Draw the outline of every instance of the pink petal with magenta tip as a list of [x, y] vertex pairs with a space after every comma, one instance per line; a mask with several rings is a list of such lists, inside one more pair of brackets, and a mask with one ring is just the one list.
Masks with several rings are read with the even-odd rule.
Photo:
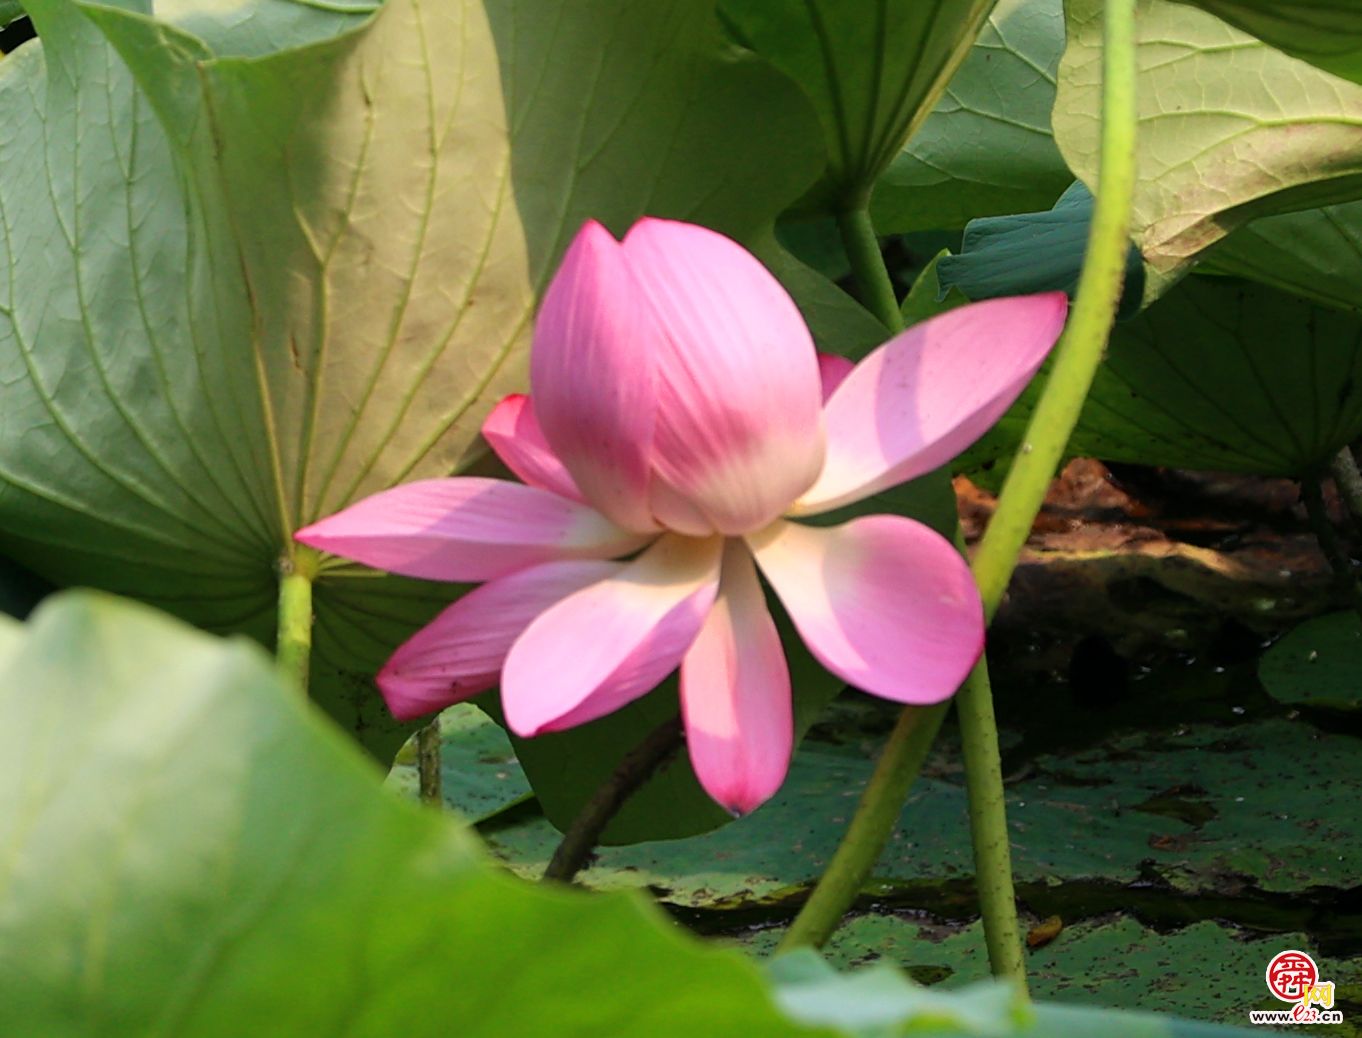
[[472, 590], [450, 606], [398, 648], [377, 675], [376, 682], [393, 716], [403, 722], [439, 710], [496, 686], [509, 648], [536, 616], [560, 600], [625, 568], [623, 563], [587, 560], [549, 562], [499, 579]]
[[829, 510], [931, 471], [958, 455], [998, 420], [1034, 375], [1061, 333], [1067, 312], [1067, 298], [1062, 292], [990, 300], [961, 307], [912, 327], [871, 353], [843, 380], [826, 403], [827, 453], [821, 474], [788, 514], [805, 515]]
[[588, 502], [621, 526], [639, 531], [656, 530], [647, 499], [655, 406], [655, 332], [637, 286], [627, 267], [621, 246], [602, 225], [590, 220], [578, 231], [545, 295], [535, 324], [530, 365], [535, 413], [548, 443]]
[[540, 563], [565, 558], [611, 558], [634, 551], [651, 538], [623, 530], [592, 509], [539, 488], [494, 479], [463, 477], [412, 482], [378, 493], [297, 532], [294, 539], [309, 546], [383, 570], [426, 579], [466, 582], [490, 580]]
[[525, 483], [580, 502], [585, 500], [571, 475], [549, 445], [540, 426], [530, 398], [523, 394], [513, 394], [504, 398], [487, 417], [482, 428], [482, 435], [507, 467]]
[[965, 561], [946, 539], [921, 523], [899, 516], [878, 515], [859, 518], [834, 528], [817, 528], [780, 520], [748, 539], [760, 567], [777, 592], [809, 650], [828, 670], [864, 691], [902, 703], [929, 704], [946, 699], [955, 692], [982, 652], [984, 628], [982, 603]]
[[[740, 245], [704, 227], [646, 218], [633, 227], [622, 243], [627, 262], [648, 303], [657, 329], [657, 422], [652, 450], [656, 477], [665, 481], [707, 518], [713, 529], [725, 534], [740, 534], [764, 525], [811, 485], [821, 465], [823, 452], [818, 361], [809, 332], [796, 306], [775, 278]], [[658, 518], [667, 524], [668, 513], [658, 510]]]
[[502, 673], [502, 701], [507, 722], [514, 732], [525, 737], [566, 728], [603, 716], [646, 693], [676, 668], [699, 631], [716, 595], [722, 541], [718, 538], [698, 540], [667, 534], [617, 575], [571, 595], [541, 614], [512, 646]]
[[779, 635], [767, 607], [749, 550], [744, 542], [733, 538], [726, 545], [718, 596], [699, 634], [682, 662], [680, 692], [689, 755], [700, 784], [712, 798], [735, 814], [749, 813], [772, 796], [785, 779], [793, 747], [793, 718], [789, 672]]

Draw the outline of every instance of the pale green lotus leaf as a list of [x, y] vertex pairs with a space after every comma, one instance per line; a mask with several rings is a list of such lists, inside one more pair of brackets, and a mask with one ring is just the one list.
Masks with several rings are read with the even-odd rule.
[[[1151, 273], [1147, 295], [1156, 296], [1204, 250], [1253, 217], [1335, 203], [1362, 196], [1362, 87], [1287, 55], [1203, 11], [1167, 0], [1139, 0], [1136, 11], [1138, 132], [1133, 233]], [[1100, 0], [1069, 0], [1067, 7], [1068, 44], [1061, 65], [1053, 121], [1056, 142], [1076, 175], [1096, 191], [1102, 25]]]

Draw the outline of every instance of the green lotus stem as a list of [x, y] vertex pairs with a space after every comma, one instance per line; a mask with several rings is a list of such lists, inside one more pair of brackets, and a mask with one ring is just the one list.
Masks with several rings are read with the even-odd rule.
[[293, 556], [281, 558], [279, 565], [280, 580], [279, 589], [276, 658], [280, 670], [289, 684], [306, 697], [308, 690], [313, 619], [312, 586], [317, 570], [318, 554], [310, 548], [296, 545]]
[[[896, 825], [909, 792], [945, 716], [948, 703], [930, 707], [905, 707], [885, 744], [847, 830], [809, 898], [780, 941], [776, 953], [807, 945], [818, 947], [827, 941], [862, 889]], [[957, 695], [972, 705], [960, 713], [970, 800], [970, 815], [986, 940], [995, 973], [1025, 981], [1005, 822], [1005, 804], [986, 659], [980, 659]], [[903, 320], [868, 212], [863, 209], [839, 214], [838, 226], [865, 304], [892, 333], [902, 330]], [[957, 521], [953, 538], [963, 554], [964, 539]]]
[[684, 743], [681, 717], [675, 716], [665, 721], [654, 729], [625, 756], [570, 823], [544, 872], [543, 879], [570, 883], [587, 863], [603, 832], [622, 806], [645, 782], [674, 756]]
[[1004, 482], [997, 508], [976, 551], [973, 568], [990, 619], [1000, 601], [1066, 447], [1103, 356], [1122, 291], [1135, 179], [1136, 102], [1135, 93], [1134, 0], [1106, 0], [1104, 8], [1103, 101], [1098, 184], [1085, 257], [1071, 315], [1054, 353], [1050, 376]]
[[1355, 528], [1362, 534], [1362, 476], [1355, 457], [1350, 447], [1344, 446], [1330, 463], [1330, 470], [1337, 488], [1350, 514]]
[[1006, 799], [994, 706], [985, 663], [983, 659], [954, 698], [961, 738], [976, 886], [991, 971], [995, 976], [1008, 978], [1026, 987], [1026, 973], [1021, 928], [1017, 910], [1006, 813]]
[[1355, 576], [1350, 556], [1339, 539], [1324, 502], [1320, 481], [1317, 475], [1301, 478], [1301, 495], [1315, 537], [1333, 572], [1338, 590], [1347, 597], [1354, 610], [1362, 617], [1362, 591]]
[[[1086, 255], [1072, 315], [1055, 354], [1053, 369], [972, 565], [989, 619], [996, 611], [1100, 364], [1121, 293], [1134, 186], [1136, 110], [1135, 97], [1134, 0], [1106, 0], [1104, 25], [1103, 100], [1099, 182]], [[992, 972], [1026, 982], [1016, 911], [996, 727], [986, 670], [981, 662], [956, 698], [964, 747], [977, 880]], [[904, 715], [886, 747], [832, 863], [777, 951], [826, 939], [852, 902], [882, 849], [924, 755], [910, 736], [931, 726]], [[843, 214], [838, 221], [853, 269], [869, 307], [893, 330], [902, 324], [867, 215]]]
[[[1106, 0], [1104, 7], [1103, 98], [1099, 183], [1084, 263], [1071, 316], [1055, 352], [1052, 371], [1004, 483], [997, 507], [976, 552], [972, 567], [990, 620], [996, 611], [1071, 435], [1103, 356], [1122, 291], [1135, 179], [1136, 92], [1135, 86], [1134, 0]], [[995, 975], [1023, 977], [1025, 969], [1016, 917], [993, 703], [986, 690], [966, 686], [956, 698], [964, 749], [976, 872], [991, 966]]]
[[438, 714], [437, 717], [417, 732], [416, 743], [419, 799], [422, 803], [438, 805], [443, 804], [441, 759], [442, 753], [442, 738]]
[[832, 935], [868, 878], [897, 823], [908, 794], [943, 721], [948, 704], [942, 703], [928, 708], [904, 708], [884, 745], [853, 818], [814, 890], [777, 945], [775, 955], [804, 946], [821, 947]]
[[903, 330], [903, 320], [890, 276], [884, 264], [877, 237], [867, 209], [862, 207], [841, 212], [836, 216], [840, 236], [854, 275], [862, 304], [894, 333]]

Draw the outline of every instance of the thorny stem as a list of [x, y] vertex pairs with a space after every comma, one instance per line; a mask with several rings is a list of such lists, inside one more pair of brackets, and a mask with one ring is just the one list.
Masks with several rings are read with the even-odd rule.
[[290, 686], [306, 696], [308, 692], [313, 619], [312, 584], [317, 571], [318, 555], [313, 549], [299, 545], [294, 547], [293, 555], [282, 558], [279, 563], [279, 592], [277, 625], [276, 658], [279, 669]]
[[657, 727], [628, 753], [573, 820], [545, 870], [543, 879], [570, 882], [585, 865], [605, 828], [628, 798], [677, 752], [682, 742], [681, 718], [673, 717]]
[[[1105, 0], [1100, 181], [1084, 264], [1071, 317], [1055, 353], [1052, 371], [999, 498], [998, 507], [975, 556], [973, 568], [989, 619], [996, 611], [1100, 364], [1121, 293], [1135, 178], [1135, 87], [1134, 0]], [[991, 964], [994, 974], [1026, 981], [1012, 882], [996, 728], [986, 674], [982, 663], [956, 697], [965, 756], [977, 879]], [[778, 951], [825, 939], [852, 901], [885, 843], [921, 758], [907, 733], [928, 727], [902, 718], [883, 753], [831, 868], [823, 877]], [[838, 219], [849, 257], [868, 304], [891, 329], [900, 325], [896, 306], [891, 314], [882, 289], [889, 282], [876, 248], [876, 263], [869, 262], [873, 234], [867, 217]]]

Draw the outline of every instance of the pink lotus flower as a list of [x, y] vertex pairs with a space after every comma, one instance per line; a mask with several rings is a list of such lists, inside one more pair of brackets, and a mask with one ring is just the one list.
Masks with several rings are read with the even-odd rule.
[[951, 696], [981, 654], [984, 628], [980, 599], [965, 562], [947, 540], [919, 522], [892, 514], [863, 517], [826, 529], [791, 520], [824, 512], [926, 473], [950, 460], [993, 424], [1036, 371], [1062, 328], [1068, 306], [1062, 293], [988, 301], [954, 310], [897, 336], [857, 364], [818, 354], [795, 304], [759, 262], [731, 240], [699, 226], [645, 218], [620, 243], [593, 221], [578, 233], [542, 303], [531, 352], [531, 396], [508, 396], [485, 421], [484, 436], [523, 484], [483, 478], [432, 479], [381, 492], [297, 533], [304, 544], [397, 573], [438, 580], [487, 583], [458, 600], [396, 651], [376, 680], [394, 716], [408, 720], [500, 685], [506, 721], [522, 737], [561, 730], [604, 716], [643, 695], [680, 665], [680, 698], [691, 761], [706, 792], [733, 812], [748, 812], [775, 793], [786, 774], [794, 737], [787, 663], [756, 572], [765, 574], [815, 658], [850, 685], [900, 703], [931, 704]]

